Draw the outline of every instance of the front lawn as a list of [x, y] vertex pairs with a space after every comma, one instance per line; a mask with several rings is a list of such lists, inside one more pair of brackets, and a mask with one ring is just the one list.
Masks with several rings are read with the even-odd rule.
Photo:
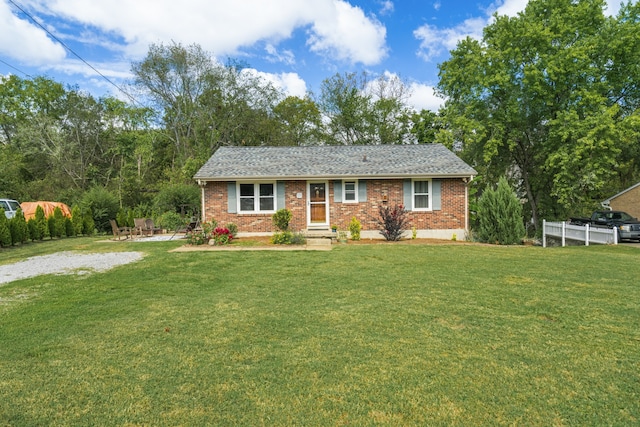
[[92, 275], [39, 277], [0, 285], [0, 425], [19, 426], [52, 425], [329, 425], [632, 425], [640, 423], [640, 248], [601, 246], [556, 248], [455, 245], [338, 245], [330, 252], [167, 252], [182, 242], [137, 243], [133, 242], [99, 243], [95, 239], [81, 238], [36, 244], [0, 251], [0, 264], [58, 250], [101, 251], [144, 251], [142, 261]]

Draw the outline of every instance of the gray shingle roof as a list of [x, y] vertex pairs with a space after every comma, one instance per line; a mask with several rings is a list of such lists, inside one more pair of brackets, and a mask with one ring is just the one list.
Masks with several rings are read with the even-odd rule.
[[216, 152], [196, 174], [193, 179], [210, 180], [265, 179], [342, 178], [346, 177], [361, 178], [420, 176], [429, 177], [460, 177], [476, 175], [476, 171], [441, 144], [422, 144], [414, 145], [311, 146], [307, 147], [221, 147]]

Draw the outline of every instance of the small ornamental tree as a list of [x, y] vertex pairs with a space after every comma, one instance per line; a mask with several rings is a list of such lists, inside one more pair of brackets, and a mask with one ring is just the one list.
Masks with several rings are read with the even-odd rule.
[[55, 219], [53, 215], [50, 215], [47, 219], [48, 236], [52, 239], [57, 236], [56, 235], [56, 224]]
[[74, 227], [72, 221], [70, 217], [64, 217], [64, 223], [65, 233], [66, 237], [71, 237], [75, 235], [74, 232]]
[[489, 188], [483, 193], [478, 202], [478, 224], [477, 236], [480, 241], [488, 243], [495, 243], [505, 245], [516, 244], [520, 243], [525, 235], [525, 230], [522, 215], [522, 206], [515, 193], [511, 188], [506, 179], [507, 178], [501, 177], [496, 189]]
[[48, 225], [44, 210], [39, 204], [36, 208], [34, 219], [37, 230], [38, 229], [37, 233], [38, 237], [38, 240], [42, 240], [50, 236]]
[[11, 233], [9, 227], [9, 220], [6, 218], [4, 209], [0, 208], [0, 247], [4, 247], [12, 245]]
[[85, 211], [83, 215], [83, 228], [82, 230], [83, 234], [88, 235], [93, 235], [95, 232], [95, 223], [93, 217], [92, 209], [90, 208], [85, 208]]
[[27, 225], [29, 237], [32, 241], [41, 240], [40, 235], [40, 231], [37, 226], [37, 223], [35, 218], [31, 218], [27, 221]]
[[83, 218], [81, 209], [78, 205], [74, 205], [72, 209], [72, 215], [71, 220], [73, 227], [73, 236], [81, 235], [83, 232]]
[[361, 230], [361, 224], [359, 220], [354, 216], [354, 218], [353, 216], [349, 225], [349, 230], [351, 234], [351, 239], [354, 240], [360, 240]]
[[[54, 210], [52, 215], [50, 216], [49, 225], [51, 236], [59, 238], [66, 236], [65, 227], [65, 218], [60, 207], [56, 207]], [[53, 220], [50, 219], [53, 218]]]
[[379, 211], [380, 216], [377, 222], [380, 228], [380, 232], [387, 241], [397, 241], [401, 239], [402, 235], [408, 226], [407, 210], [406, 212], [403, 205], [395, 205], [394, 207], [386, 206], [380, 206]]
[[18, 209], [15, 214], [15, 215], [9, 222], [9, 227], [12, 241], [12, 245], [15, 245], [17, 243], [26, 243], [29, 239], [29, 233], [28, 228], [22, 209]]

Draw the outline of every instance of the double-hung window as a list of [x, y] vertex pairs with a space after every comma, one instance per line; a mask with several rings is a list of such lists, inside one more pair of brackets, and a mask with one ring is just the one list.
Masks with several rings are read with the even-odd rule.
[[276, 203], [275, 198], [275, 183], [239, 183], [239, 210], [241, 213], [262, 212], [274, 212]]
[[346, 203], [354, 203], [358, 202], [358, 190], [356, 181], [344, 181], [343, 201]]
[[413, 180], [413, 210], [431, 210], [431, 180]]

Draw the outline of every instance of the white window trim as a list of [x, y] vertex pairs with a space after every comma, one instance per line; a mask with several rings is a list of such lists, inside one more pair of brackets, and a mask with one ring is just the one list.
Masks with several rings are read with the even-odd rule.
[[[342, 203], [359, 203], [359, 184], [358, 180], [343, 180], [342, 183]], [[347, 200], [346, 197], [346, 186], [347, 182], [354, 182], [354, 186], [355, 198], [354, 200]]]
[[[425, 212], [433, 210], [433, 198], [432, 179], [412, 179], [411, 188], [411, 199], [412, 211]], [[428, 208], [415, 208], [415, 198], [416, 194], [415, 189], [415, 182], [424, 182], [425, 180], [428, 184], [428, 194], [427, 192], [428, 200]], [[424, 194], [423, 192], [418, 194]]]
[[[247, 181], [245, 182], [236, 182], [236, 195], [237, 211], [239, 215], [246, 214], [272, 214], [276, 212], [277, 208], [277, 183], [274, 181]], [[260, 194], [260, 184], [269, 184], [273, 185], [273, 202], [274, 210], [259, 210]], [[240, 186], [248, 184], [252, 184], [254, 187], [254, 210], [249, 211], [241, 209], [241, 199], [242, 199]]]

